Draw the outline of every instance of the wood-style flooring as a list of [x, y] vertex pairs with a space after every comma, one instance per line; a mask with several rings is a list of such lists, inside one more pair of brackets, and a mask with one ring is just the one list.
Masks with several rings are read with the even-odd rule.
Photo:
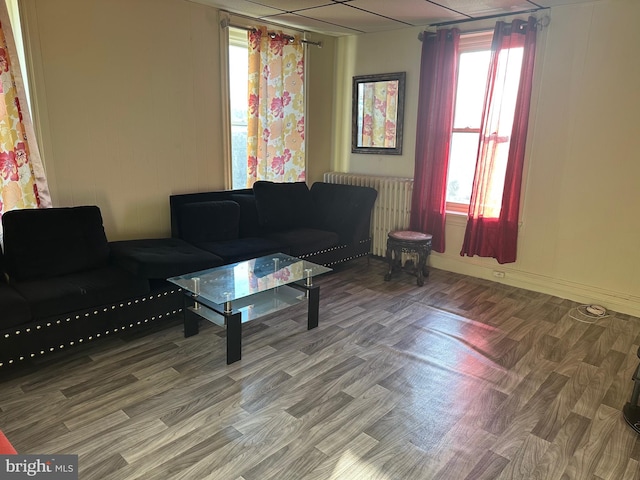
[[244, 326], [243, 360], [228, 367], [225, 363], [225, 331], [204, 321], [199, 335], [185, 339], [179, 321], [147, 333], [106, 339], [62, 356], [43, 357], [35, 368], [0, 372], [0, 427], [21, 454], [78, 454], [81, 480], [170, 479], [227, 479], [231, 480], [366, 479], [640, 479], [640, 437], [625, 424], [620, 410], [630, 397], [640, 335], [640, 319], [615, 313], [592, 324], [572, 319], [574, 302], [434, 269], [422, 288], [415, 285], [415, 278], [404, 272], [384, 283], [385, 263], [378, 259], [360, 259], [316, 280], [321, 286], [320, 327], [307, 332], [304, 304]]

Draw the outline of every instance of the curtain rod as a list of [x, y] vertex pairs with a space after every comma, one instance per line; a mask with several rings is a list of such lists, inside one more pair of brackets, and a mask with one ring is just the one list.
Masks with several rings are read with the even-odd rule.
[[[225, 18], [220, 21], [221, 28], [226, 28], [230, 27], [246, 31], [254, 30], [254, 28], [247, 27], [239, 25], [232, 24], [228, 18]], [[313, 41], [302, 38], [300, 41], [301, 43], [316, 46], [319, 48], [323, 47], [323, 41]], [[293, 38], [292, 36], [286, 35], [289, 38]]]
[[[428, 25], [428, 27], [438, 27], [470, 22], [503, 17], [533, 13], [543, 10], [547, 10], [551, 7], [541, 7], [532, 9], [515, 12], [490, 15], [479, 17], [468, 18], [462, 20], [441, 22]], [[467, 33], [472, 33], [470, 32], [464, 32]]]

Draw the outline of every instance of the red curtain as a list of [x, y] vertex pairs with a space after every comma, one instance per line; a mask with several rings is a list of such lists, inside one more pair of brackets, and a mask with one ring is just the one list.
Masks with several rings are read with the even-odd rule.
[[455, 98], [457, 74], [457, 57], [460, 33], [457, 29], [443, 29], [434, 34], [425, 34], [422, 48], [416, 148], [416, 155], [410, 225], [411, 230], [432, 234], [432, 249], [441, 253], [445, 250], [445, 225], [446, 183]]
[[516, 20], [510, 24], [498, 21], [493, 35], [492, 50], [481, 128], [481, 135], [468, 219], [461, 255], [492, 257], [502, 264], [516, 261], [520, 197], [534, 64], [536, 36], [536, 21], [532, 16], [528, 21]]

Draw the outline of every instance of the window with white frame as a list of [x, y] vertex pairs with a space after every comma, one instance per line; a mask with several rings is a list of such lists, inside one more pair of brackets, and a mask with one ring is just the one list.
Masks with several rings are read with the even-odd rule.
[[247, 132], [248, 110], [248, 55], [247, 34], [245, 30], [229, 27], [229, 84], [230, 102], [232, 167], [231, 168], [233, 189], [247, 188]]
[[461, 35], [459, 49], [457, 86], [454, 115], [454, 122], [451, 138], [447, 184], [447, 193], [446, 198], [448, 211], [466, 213], [470, 202], [479, 142], [482, 113], [491, 51], [492, 31], [472, 34]]

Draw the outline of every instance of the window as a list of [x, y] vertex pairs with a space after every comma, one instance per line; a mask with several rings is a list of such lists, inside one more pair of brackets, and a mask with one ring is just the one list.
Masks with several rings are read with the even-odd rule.
[[247, 184], [247, 132], [248, 110], [248, 56], [247, 33], [242, 29], [229, 28], [229, 78], [230, 100], [232, 167], [232, 189], [246, 188]]
[[447, 211], [466, 213], [470, 202], [478, 148], [483, 105], [490, 58], [492, 31], [461, 36], [459, 49], [457, 86], [454, 115], [454, 124], [452, 132], [447, 182]]

